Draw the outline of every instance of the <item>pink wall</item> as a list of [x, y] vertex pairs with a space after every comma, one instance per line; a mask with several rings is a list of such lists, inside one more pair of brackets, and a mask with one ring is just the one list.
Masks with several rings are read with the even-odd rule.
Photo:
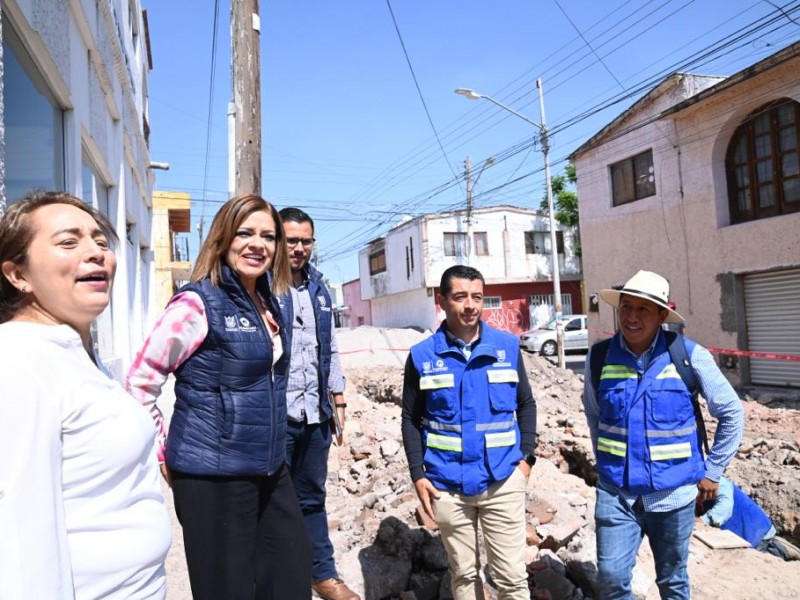
[[360, 325], [371, 325], [370, 301], [361, 299], [360, 279], [355, 279], [342, 285], [343, 297], [344, 306], [350, 307], [343, 312], [343, 326], [348, 327], [356, 327]]

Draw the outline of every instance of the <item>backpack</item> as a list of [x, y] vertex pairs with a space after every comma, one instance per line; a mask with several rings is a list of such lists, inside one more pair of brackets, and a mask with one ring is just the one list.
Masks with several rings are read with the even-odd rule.
[[[708, 438], [698, 398], [701, 389], [694, 372], [685, 345], [684, 338], [680, 333], [672, 332], [665, 332], [671, 360], [684, 383], [691, 392], [691, 399], [697, 425], [699, 438], [707, 456], [709, 452]], [[590, 364], [592, 383], [596, 395], [599, 388], [600, 379], [611, 337], [594, 344], [591, 349], [590, 358]]]

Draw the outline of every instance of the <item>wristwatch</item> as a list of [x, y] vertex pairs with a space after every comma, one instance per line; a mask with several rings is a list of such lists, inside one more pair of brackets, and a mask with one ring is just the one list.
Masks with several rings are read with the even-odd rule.
[[532, 453], [531, 453], [524, 455], [523, 459], [530, 467], [534, 466], [537, 460], [537, 456]]

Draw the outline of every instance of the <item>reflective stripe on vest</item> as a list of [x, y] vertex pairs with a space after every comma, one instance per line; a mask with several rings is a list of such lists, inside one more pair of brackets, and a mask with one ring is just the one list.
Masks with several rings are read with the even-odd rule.
[[680, 375], [677, 370], [674, 364], [668, 364], [656, 377], [656, 379], [681, 379]]
[[427, 447], [456, 452], [462, 452], [462, 441], [460, 437], [453, 437], [441, 435], [433, 433], [429, 433], [427, 437]]
[[598, 430], [605, 431], [609, 433], [621, 435], [627, 435], [628, 429], [626, 428], [618, 427], [602, 423], [598, 423]]
[[518, 372], [514, 369], [491, 369], [487, 371], [488, 381], [491, 383], [518, 383], [519, 379]]
[[513, 446], [516, 441], [516, 433], [514, 430], [500, 433], [487, 433], [485, 437], [486, 447], [491, 448], [509, 446]]
[[622, 365], [606, 365], [602, 368], [600, 379], [634, 379], [638, 377], [637, 371], [633, 368]]
[[420, 390], [430, 390], [454, 387], [454, 374], [450, 373], [451, 374], [445, 374], [421, 377], [420, 380]]
[[693, 426], [681, 429], [664, 431], [658, 430], [647, 430], [645, 435], [649, 438], [655, 438], [678, 437], [689, 435], [697, 430], [696, 424]]
[[[422, 423], [423, 427], [433, 431], [444, 431], [461, 433], [462, 429], [461, 424], [440, 423], [423, 417]], [[515, 423], [514, 419], [509, 421], [485, 424], [476, 424], [476, 431], [482, 431], [505, 430], [512, 428]]]
[[461, 432], [461, 424], [451, 424], [441, 423], [427, 419], [428, 418], [423, 418], [422, 423], [423, 427], [432, 430], [440, 431]]
[[616, 456], [625, 457], [627, 449], [627, 444], [613, 439], [598, 437], [598, 443], [597, 448], [598, 452], [605, 452]]
[[650, 446], [650, 454], [653, 461], [669, 460], [679, 458], [688, 458], [692, 456], [691, 444], [688, 441], [683, 443], [661, 445], [656, 445]]
[[515, 422], [513, 420], [511, 421], [499, 422], [495, 423], [485, 424], [476, 424], [476, 431], [506, 430], [514, 426]]

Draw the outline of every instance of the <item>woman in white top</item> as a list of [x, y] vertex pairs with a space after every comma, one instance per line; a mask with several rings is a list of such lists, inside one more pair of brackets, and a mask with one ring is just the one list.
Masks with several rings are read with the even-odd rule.
[[0, 222], [0, 381], [0, 597], [4, 600], [31, 599], [164, 599], [166, 590], [164, 562], [171, 540], [170, 526], [160, 487], [152, 424], [147, 412], [101, 369], [92, 352], [90, 324], [108, 306], [116, 264], [111, 244], [117, 240], [110, 223], [101, 213], [71, 195], [55, 192], [37, 192], [10, 206]]

